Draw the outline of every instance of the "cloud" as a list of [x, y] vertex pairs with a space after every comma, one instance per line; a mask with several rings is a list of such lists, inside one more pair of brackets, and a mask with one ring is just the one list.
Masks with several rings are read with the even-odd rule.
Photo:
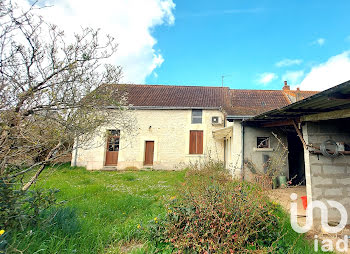
[[300, 59], [284, 59], [280, 61], [275, 64], [278, 67], [283, 67], [295, 65], [299, 65], [304, 61]]
[[319, 38], [317, 39], [310, 44], [315, 45], [323, 46], [326, 40], [323, 38]]
[[274, 73], [269, 73], [265, 72], [265, 73], [260, 74], [258, 79], [257, 81], [258, 83], [266, 85], [267, 84], [278, 78], [278, 76]]
[[287, 71], [282, 77], [282, 81], [286, 81], [293, 86], [295, 86], [299, 85], [299, 83], [304, 75], [304, 71], [302, 70], [298, 70], [300, 71]]
[[[117, 52], [109, 61], [114, 64], [123, 66], [123, 70], [124, 82], [144, 83], [147, 76], [149, 76], [155, 69], [160, 67], [164, 60], [160, 51], [155, 49], [157, 41], [152, 34], [152, 30], [157, 26], [174, 24], [175, 20], [173, 13], [175, 6], [173, 0], [99, 0], [98, 2], [90, 0], [44, 0], [39, 3], [51, 7], [43, 8], [40, 12], [48, 22], [56, 24], [68, 34], [78, 31], [83, 27], [101, 28], [101, 31], [115, 37], [117, 43], [119, 44]], [[29, 0], [17, 0], [28, 3]]]
[[321, 91], [342, 83], [346, 81], [350, 80], [350, 51], [346, 51], [330, 58], [324, 63], [322, 63], [312, 68], [310, 72], [306, 76], [300, 84], [300, 88], [303, 90], [316, 90]]

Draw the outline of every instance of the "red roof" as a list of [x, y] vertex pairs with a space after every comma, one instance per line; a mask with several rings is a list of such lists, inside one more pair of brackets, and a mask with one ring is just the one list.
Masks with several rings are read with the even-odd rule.
[[157, 85], [125, 85], [128, 96], [128, 102], [134, 106], [155, 107], [187, 107], [194, 108], [192, 107], [209, 108], [218, 108], [223, 106], [225, 98], [229, 90], [228, 88], [216, 87], [192, 86], [179, 86]]
[[300, 100], [310, 96], [318, 92], [311, 91], [275, 90], [259, 90], [237, 89], [230, 89], [226, 87], [188, 86], [153, 85], [140, 85], [129, 84], [125, 85], [109, 85], [127, 90], [128, 103], [136, 107], [145, 107], [154, 108], [158, 107], [165, 108], [169, 107], [176, 108], [221, 108], [225, 110], [228, 115], [237, 116], [253, 116], [273, 109], [280, 108], [292, 103], [291, 97], [295, 97], [297, 92]]
[[288, 98], [283, 92], [282, 90], [248, 90], [244, 89], [244, 90], [235, 89], [230, 91], [230, 97], [231, 109], [228, 115], [248, 115], [252, 116], [277, 108], [283, 107], [291, 103]]

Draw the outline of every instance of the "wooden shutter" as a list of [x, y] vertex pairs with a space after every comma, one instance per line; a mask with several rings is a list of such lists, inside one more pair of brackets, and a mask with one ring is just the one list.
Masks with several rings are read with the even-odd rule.
[[192, 154], [203, 154], [203, 131], [192, 131], [191, 129], [190, 134], [190, 144], [189, 153]]
[[190, 131], [190, 144], [189, 153], [192, 154], [196, 154], [196, 132], [194, 131]]
[[203, 131], [197, 131], [197, 154], [203, 154]]

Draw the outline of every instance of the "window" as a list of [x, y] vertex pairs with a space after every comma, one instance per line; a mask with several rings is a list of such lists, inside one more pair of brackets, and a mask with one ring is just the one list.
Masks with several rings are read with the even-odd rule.
[[120, 131], [121, 130], [108, 130], [108, 136], [107, 143], [108, 151], [112, 152], [113, 151], [119, 151], [120, 132]]
[[269, 137], [257, 137], [257, 148], [269, 148], [270, 146], [270, 141]]
[[192, 124], [201, 124], [202, 122], [202, 110], [200, 109], [193, 109], [192, 112]]
[[189, 153], [192, 154], [203, 154], [203, 131], [199, 131], [191, 130], [190, 133], [190, 144]]

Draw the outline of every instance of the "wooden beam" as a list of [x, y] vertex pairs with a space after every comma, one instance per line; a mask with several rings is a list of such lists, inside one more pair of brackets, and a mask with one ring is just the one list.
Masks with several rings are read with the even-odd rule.
[[277, 121], [272, 121], [266, 122], [261, 124], [261, 127], [275, 127], [284, 126], [293, 125], [293, 121], [291, 120], [275, 120]]
[[302, 113], [318, 113], [329, 112], [329, 109], [288, 109], [285, 111], [289, 112]]
[[299, 129], [295, 121], [293, 119], [292, 123], [293, 121], [293, 125], [303, 145], [305, 149], [307, 149], [307, 145], [304, 139], [303, 138], [302, 134]]
[[301, 117], [301, 121], [314, 121], [329, 120], [336, 119], [349, 118], [350, 116], [350, 109], [345, 109], [343, 110], [336, 110], [329, 112], [322, 113], [309, 115]]

